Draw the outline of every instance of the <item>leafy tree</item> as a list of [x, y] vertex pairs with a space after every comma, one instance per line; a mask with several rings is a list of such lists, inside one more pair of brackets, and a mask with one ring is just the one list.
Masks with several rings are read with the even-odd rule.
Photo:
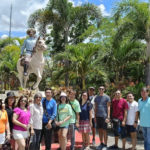
[[48, 27], [48, 25], [52, 25], [50, 26], [51, 32], [49, 36], [48, 34], [49, 39], [48, 41], [53, 43], [53, 44], [52, 48], [54, 53], [62, 51], [64, 51], [67, 44], [72, 43], [76, 44], [77, 43], [82, 42], [84, 39], [79, 38], [86, 30], [90, 25], [95, 24], [99, 25], [101, 19], [101, 15], [100, 11], [97, 6], [91, 4], [87, 4], [80, 6], [74, 7], [73, 8], [72, 3], [68, 2], [68, 0], [50, 0], [46, 8], [42, 10], [38, 10], [29, 17], [28, 23], [30, 27], [34, 27], [37, 22], [39, 25], [39, 30], [41, 34], [46, 33], [46, 27]]
[[1, 52], [0, 59], [0, 70], [1, 74], [0, 79], [4, 82], [5, 88], [6, 90], [6, 86], [7, 84], [13, 88], [14, 88], [15, 84], [15, 81], [17, 81], [17, 70], [16, 68], [17, 62], [19, 58], [20, 51], [20, 47], [19, 47], [15, 45], [11, 45], [9, 46], [5, 46]]
[[63, 60], [67, 59], [69, 62], [69, 68], [64, 68], [66, 67], [63, 64], [60, 66], [64, 67], [61, 71], [60, 73], [62, 74], [65, 72], [62, 72], [67, 70], [65, 69], [68, 69], [70, 75], [71, 75], [75, 74], [77, 78], [81, 80], [82, 84], [81, 85], [82, 89], [85, 89], [86, 87], [86, 80], [87, 79], [89, 74], [93, 72], [101, 74], [100, 73], [99, 68], [96, 69], [95, 59], [97, 55], [99, 50], [100, 50], [100, 47], [101, 46], [90, 43], [87, 44], [81, 43], [80, 44], [68, 46], [66, 50], [66, 51], [59, 53], [55, 56], [55, 60], [58, 61], [60, 61], [61, 64]]
[[[40, 33], [44, 35], [46, 32], [46, 28], [49, 24], [50, 26], [51, 32], [48, 36], [49, 40], [46, 42], [52, 43], [52, 53], [55, 54], [58, 52], [65, 51], [67, 45], [70, 44], [76, 44], [83, 41], [84, 39], [79, 38], [80, 35], [85, 32], [85, 31], [89, 26], [93, 24], [97, 24], [97, 26], [100, 22], [101, 16], [100, 10], [94, 5], [90, 4], [86, 4], [81, 6], [75, 7], [72, 6], [72, 3], [68, 2], [68, 0], [49, 0], [49, 2], [46, 8], [42, 10], [37, 11], [31, 15], [28, 22], [30, 27], [34, 27], [37, 21], [39, 25], [39, 29]], [[68, 86], [68, 74], [66, 71], [66, 75], [65, 80], [66, 86]], [[65, 64], [68, 68], [69, 67], [68, 60], [66, 60]]]
[[137, 40], [143, 40], [145, 41], [147, 46], [146, 51], [146, 68], [145, 66], [146, 74], [146, 84], [149, 85], [150, 85], [150, 22], [150, 14], [149, 3], [145, 2], [142, 2], [138, 0], [123, 0], [122, 2], [118, 3], [114, 10], [114, 17], [118, 26], [117, 33], [115, 37], [115, 44], [113, 45], [117, 46], [116, 43], [119, 43], [124, 37], [129, 35], [133, 37], [131, 39], [132, 41]]

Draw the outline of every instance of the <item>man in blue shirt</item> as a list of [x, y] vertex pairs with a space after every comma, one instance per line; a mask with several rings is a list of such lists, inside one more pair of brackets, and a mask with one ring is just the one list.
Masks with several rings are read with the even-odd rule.
[[44, 135], [45, 144], [46, 148], [45, 150], [51, 150], [51, 146], [52, 130], [52, 123], [55, 118], [56, 118], [57, 112], [57, 105], [55, 99], [52, 98], [52, 90], [51, 88], [47, 88], [46, 87], [45, 92], [46, 97], [44, 98], [42, 98], [42, 102], [44, 110], [43, 119], [43, 124], [42, 135]]
[[24, 68], [24, 75], [27, 76], [27, 71], [28, 65], [31, 60], [31, 57], [34, 50], [35, 44], [36, 46], [36, 41], [37, 39], [35, 35], [36, 34], [36, 30], [32, 28], [31, 28], [27, 30], [27, 35], [30, 37], [25, 40], [21, 49], [21, 59], [24, 54], [25, 61]]
[[149, 92], [148, 88], [144, 87], [143, 89], [142, 87], [141, 94], [142, 98], [140, 99], [139, 99], [138, 103], [138, 107], [140, 114], [140, 125], [143, 129], [144, 143], [144, 149], [146, 150], [150, 150], [150, 117], [149, 119], [150, 113], [150, 97], [148, 96]]

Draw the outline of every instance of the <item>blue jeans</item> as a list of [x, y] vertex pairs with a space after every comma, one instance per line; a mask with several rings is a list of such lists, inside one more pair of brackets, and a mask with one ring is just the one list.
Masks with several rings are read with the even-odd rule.
[[74, 148], [75, 142], [75, 124], [70, 124], [69, 127], [69, 133], [71, 136], [71, 150], [75, 149]]
[[28, 149], [33, 150], [39, 150], [40, 149], [40, 145], [41, 131], [43, 130], [34, 129], [34, 134], [32, 139], [32, 143], [30, 144], [30, 148]]
[[150, 150], [150, 127], [143, 127], [143, 131], [144, 141], [144, 149], [146, 150]]

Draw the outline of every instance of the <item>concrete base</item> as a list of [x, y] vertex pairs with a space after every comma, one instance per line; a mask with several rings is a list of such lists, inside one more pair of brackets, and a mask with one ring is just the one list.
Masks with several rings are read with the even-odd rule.
[[[6, 89], [5, 94], [0, 94], [0, 99], [4, 99], [3, 100], [7, 97], [7, 93], [11, 91], [14, 92], [16, 97], [19, 97], [27, 92], [31, 93], [29, 92], [33, 93], [31, 94], [32, 96], [30, 97], [33, 97], [35, 93], [36, 93], [38, 92], [34, 90], [22, 89], [24, 90], [19, 90], [21, 91], [17, 90], [19, 91], [7, 90]], [[44, 98], [45, 96], [45, 92], [43, 91], [37, 91], [40, 92], [41, 93]]]

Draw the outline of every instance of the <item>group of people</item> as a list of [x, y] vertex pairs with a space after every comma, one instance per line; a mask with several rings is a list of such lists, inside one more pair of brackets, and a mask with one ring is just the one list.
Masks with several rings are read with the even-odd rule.
[[[114, 98], [110, 102], [110, 97], [104, 93], [105, 89], [105, 87], [100, 85], [99, 90], [99, 95], [94, 96], [94, 88], [90, 88], [91, 92], [89, 92], [89, 96], [93, 97], [91, 101], [92, 102], [94, 111], [92, 112], [95, 113], [93, 119], [95, 119], [96, 125], [98, 129], [99, 134], [100, 144], [96, 149], [99, 150], [115, 150], [119, 149], [118, 145], [118, 141], [119, 137], [120, 136], [122, 140], [122, 150], [125, 150], [126, 142], [126, 138], [128, 135], [131, 136], [131, 141], [132, 145], [131, 150], [136, 150], [137, 134], [137, 128], [139, 123], [143, 130], [144, 144], [144, 150], [150, 150], [150, 121], [149, 117], [150, 113], [150, 104], [149, 89], [145, 87], [144, 86], [141, 90], [141, 98], [140, 98], [137, 103], [134, 99], [134, 95], [131, 91], [127, 93], [127, 98], [125, 99], [122, 97], [121, 90], [117, 90], [115, 93]], [[107, 129], [108, 123], [112, 123], [115, 140], [113, 141], [115, 141], [114, 145], [107, 147]], [[95, 129], [93, 128], [93, 140], [94, 142], [95, 133]], [[92, 127], [95, 127], [94, 124]]]
[[[100, 85], [99, 89], [99, 93], [95, 96], [95, 88], [91, 87], [86, 91], [82, 92], [79, 97], [78, 95], [79, 100], [76, 99], [77, 95], [75, 90], [70, 90], [65, 92], [61, 91], [59, 96], [56, 100], [53, 96], [53, 92], [51, 88], [45, 88], [45, 97], [42, 97], [42, 93], [36, 93], [34, 96], [34, 102], [29, 104], [27, 96], [22, 95], [18, 100], [16, 105], [16, 98], [14, 92], [8, 92], [5, 101], [0, 99], [0, 149], [2, 149], [2, 145], [5, 141], [5, 139], [9, 139], [13, 150], [19, 149], [20, 150], [25, 150], [26, 144], [26, 140], [29, 136], [33, 138], [29, 146], [29, 150], [40, 150], [40, 144], [43, 138], [45, 143], [45, 150], [51, 150], [52, 136], [53, 131], [58, 132], [58, 139], [60, 147], [59, 150], [66, 150], [68, 136], [71, 142], [70, 150], [75, 150], [75, 130], [77, 129], [82, 135], [82, 150], [88, 150], [90, 145], [90, 134], [92, 131], [93, 138], [91, 143], [95, 144], [96, 128], [98, 129], [99, 137], [100, 144], [96, 148], [97, 150], [118, 149], [118, 140], [120, 135], [122, 139], [122, 149], [125, 150], [126, 140], [128, 133], [131, 137], [132, 146], [131, 150], [136, 150], [136, 129], [140, 121], [140, 125], [143, 129], [144, 143], [144, 150], [150, 150], [150, 121], [149, 117], [150, 113], [150, 101], [148, 88], [145, 87], [141, 89], [141, 98], [137, 103], [134, 99], [133, 93], [129, 92], [126, 99], [122, 98], [121, 90], [116, 91], [113, 99], [111, 100], [109, 96], [105, 94], [105, 87]], [[115, 142], [113, 146], [107, 147], [107, 141], [108, 138], [107, 133], [107, 129], [108, 123], [112, 123], [114, 132]]]

